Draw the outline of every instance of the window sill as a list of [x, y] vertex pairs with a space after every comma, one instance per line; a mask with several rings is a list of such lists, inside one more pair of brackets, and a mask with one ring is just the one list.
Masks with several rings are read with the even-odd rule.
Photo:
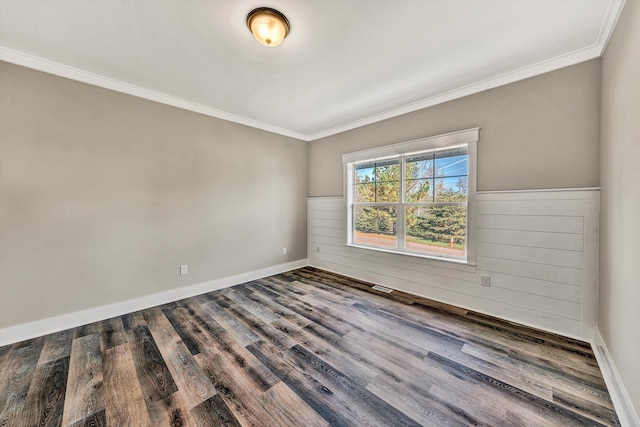
[[467, 260], [463, 260], [459, 259], [449, 258], [442, 256], [431, 255], [421, 254], [411, 252], [397, 251], [392, 249], [388, 249], [376, 247], [353, 244], [349, 243], [345, 243], [344, 246], [360, 249], [370, 250], [372, 251], [392, 254], [397, 255], [401, 255], [416, 258], [431, 260], [440, 261], [462, 265], [475, 267], [476, 266], [475, 262], [471, 262]]

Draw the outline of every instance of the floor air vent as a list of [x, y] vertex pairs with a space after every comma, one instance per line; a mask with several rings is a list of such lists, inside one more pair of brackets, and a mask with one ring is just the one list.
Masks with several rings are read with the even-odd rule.
[[377, 290], [386, 293], [390, 293], [394, 290], [393, 289], [379, 285], [376, 285], [372, 287], [373, 290]]

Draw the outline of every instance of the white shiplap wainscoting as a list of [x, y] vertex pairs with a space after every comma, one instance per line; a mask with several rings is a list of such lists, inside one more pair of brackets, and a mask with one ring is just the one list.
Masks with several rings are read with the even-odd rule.
[[[318, 197], [308, 199], [308, 259], [310, 265], [363, 280], [554, 332], [590, 341], [593, 337], [596, 319], [597, 292], [599, 189], [571, 189], [567, 190], [538, 190], [477, 193], [477, 246], [475, 266], [373, 251], [346, 246], [346, 207], [343, 197]], [[481, 286], [481, 276], [491, 276], [491, 287]]]

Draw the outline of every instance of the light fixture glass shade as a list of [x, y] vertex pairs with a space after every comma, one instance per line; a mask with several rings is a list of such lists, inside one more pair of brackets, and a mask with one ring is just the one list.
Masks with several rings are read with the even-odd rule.
[[272, 47], [278, 46], [282, 42], [289, 32], [290, 26], [286, 17], [278, 11], [270, 8], [263, 7], [255, 9], [248, 14], [247, 19], [247, 24], [249, 28], [258, 42], [265, 46]]

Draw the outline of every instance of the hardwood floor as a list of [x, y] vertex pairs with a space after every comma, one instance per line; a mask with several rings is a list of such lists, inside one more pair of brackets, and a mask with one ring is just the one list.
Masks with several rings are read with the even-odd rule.
[[0, 426], [369, 426], [512, 426], [582, 426], [619, 425], [611, 400], [589, 344], [540, 331], [396, 291], [387, 295], [370, 289], [372, 285], [309, 267], [0, 348]]

